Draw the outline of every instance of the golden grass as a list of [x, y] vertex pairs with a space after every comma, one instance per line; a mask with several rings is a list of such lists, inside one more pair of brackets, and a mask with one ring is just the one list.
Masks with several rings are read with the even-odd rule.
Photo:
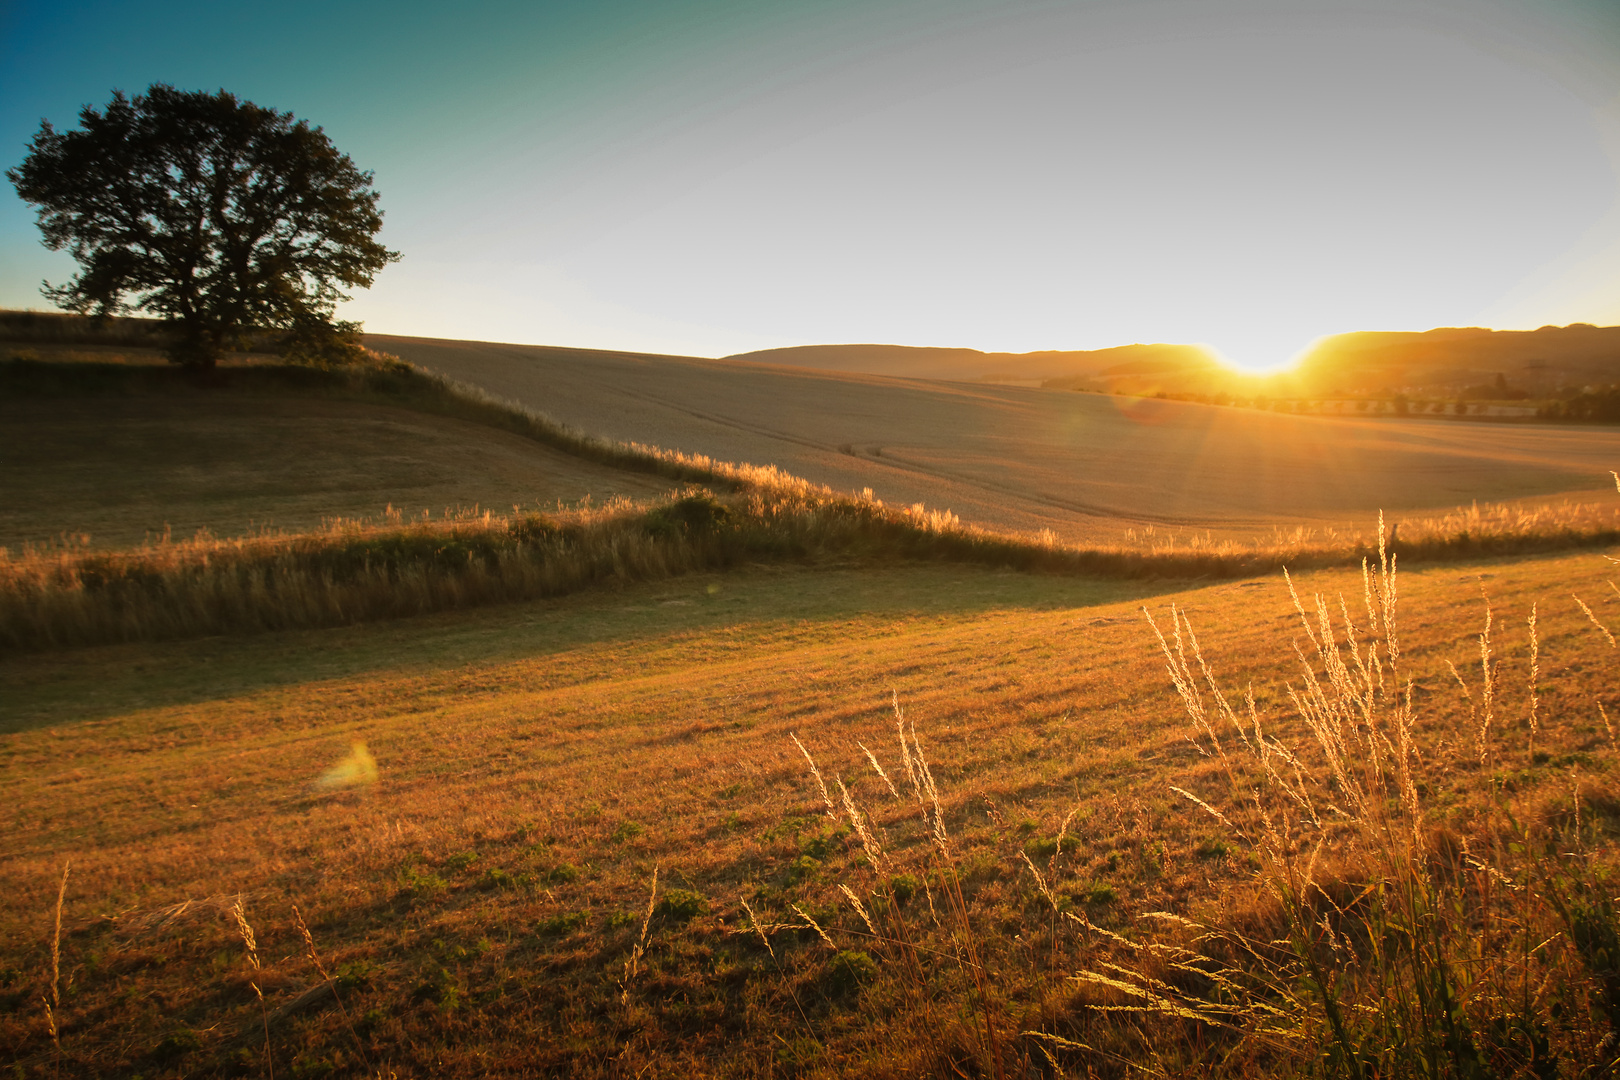
[[[1529, 605], [1524, 768], [1477, 785], [1466, 825], [1435, 793], [1458, 765], [1491, 768], [1512, 753], [1491, 730], [1501, 662], [1492, 646], [1490, 601], [1480, 636], [1481, 706], [1462, 684], [1470, 712], [1465, 723], [1437, 725], [1437, 709], [1416, 710], [1397, 628], [1397, 562], [1381, 543], [1376, 565], [1363, 565], [1358, 599], [1367, 619], [1359, 627], [1341, 593], [1336, 620], [1321, 593], [1309, 612], [1290, 581], [1289, 594], [1300, 623], [1298, 685], [1287, 688], [1295, 723], [1263, 717], [1251, 686], [1238, 708], [1208, 663], [1186, 611], [1171, 605], [1169, 637], [1148, 617], [1192, 730], [1191, 742], [1228, 791], [1230, 814], [1183, 787], [1166, 785], [1244, 846], [1274, 916], [1158, 910], [1143, 911], [1130, 935], [1105, 929], [1060, 901], [1027, 849], [1019, 853], [1039, 896], [1052, 911], [1054, 946], [1061, 915], [1085, 942], [1074, 970], [1088, 1043], [1042, 1026], [1023, 1032], [1053, 1070], [1071, 1069], [1229, 1075], [1316, 1073], [1332, 1076], [1605, 1076], [1620, 1060], [1620, 816], [1614, 791], [1569, 778], [1570, 818], [1539, 814], [1525, 779], [1550, 758], [1534, 750], [1541, 705], [1539, 601]], [[992, 935], [983, 915], [958, 902], [969, 862], [951, 850], [938, 811], [918, 869], [945, 887], [950, 925], [896, 917], [878, 930], [847, 884], [840, 883], [870, 933], [852, 935], [884, 948], [891, 981], [955, 995], [983, 1024], [983, 1038], [969, 1058], [979, 1072], [1040, 1073], [1031, 1045], [1003, 1045], [995, 1033], [1031, 972], [997, 973], [1005, 994], [992, 1006], [991, 971], [974, 946]], [[870, 821], [839, 780], [844, 820], [861, 839], [880, 899], [899, 868], [871, 836]], [[938, 971], [920, 977], [914, 960], [918, 934], [955, 944], [954, 953], [927, 950], [972, 978], [956, 988]], [[939, 1028], [932, 1009], [913, 1008], [915, 1024]], [[1582, 820], [1582, 799], [1602, 805], [1598, 821]], [[794, 909], [832, 948], [838, 945], [796, 905]], [[1068, 826], [1067, 817], [1052, 847], [1054, 864]], [[911, 779], [918, 803], [928, 784]], [[1463, 738], [1448, 745], [1444, 727]]]
[[[648, 508], [622, 504], [564, 514], [333, 523], [318, 534], [187, 540], [128, 552], [32, 551], [10, 561], [12, 646], [113, 639], [121, 646], [0, 660], [0, 766], [7, 781], [0, 914], [0, 1032], [24, 1075], [55, 1061], [79, 1073], [260, 1073], [240, 1031], [263, 1040], [262, 1071], [316, 1074], [849, 1075], [1297, 1073], [1465, 1075], [1476, 1058], [1498, 1074], [1603, 1064], [1603, 1002], [1620, 1002], [1611, 949], [1619, 752], [1608, 714], [1616, 589], [1594, 555], [1504, 561], [1500, 555], [1608, 545], [1620, 538], [1607, 508], [1473, 509], [1358, 536], [1298, 530], [1259, 542], [1149, 536], [1107, 549], [979, 530], [946, 513], [838, 494], [783, 474], [627, 445], [599, 452], [713, 485]], [[1172, 608], [1161, 651], [1192, 729], [1179, 725], [1135, 603], [1157, 592]], [[48, 995], [38, 958], [56, 865], [69, 853], [80, 871], [65, 926], [66, 876], [58, 887]], [[1206, 656], [1239, 656], [1253, 680], [1239, 706]], [[1191, 585], [1185, 575], [1238, 578], [1287, 564], [1295, 580]], [[1456, 611], [1489, 589], [1484, 633], [1465, 628]], [[161, 644], [161, 637], [257, 630], [257, 639]], [[1305, 594], [1358, 596], [1367, 614], [1300, 599]], [[447, 607], [545, 596], [468, 616]], [[351, 623], [427, 612], [385, 627]]]
[[[951, 1068], [1019, 1069], [1124, 1074], [1120, 1058], [1153, 1068], [1131, 1016], [1171, 1074], [1223, 1041], [1190, 1022], [1108, 1012], [1124, 992], [1071, 981], [1075, 972], [1136, 963], [1136, 944], [1179, 942], [1138, 912], [1168, 912], [1204, 925], [1276, 926], [1276, 908], [1255, 893], [1247, 853], [1172, 783], [1217, 806], [1223, 769], [1191, 748], [1138, 603], [1151, 592], [1197, 619], [1204, 656], [1242, 657], [1267, 734], [1290, 744], [1310, 733], [1287, 717], [1290, 659], [1274, 647], [1300, 620], [1283, 582], [1109, 585], [942, 565], [803, 570], [762, 567], [408, 622], [188, 645], [138, 644], [0, 662], [6, 709], [57, 720], [0, 739], [7, 789], [0, 967], [19, 972], [2, 992], [36, 1003], [62, 855], [76, 867], [62, 937], [64, 1074], [177, 1068], [201, 1076], [235, 1069], [239, 1030], [262, 1031], [235, 930], [204, 904], [165, 922], [143, 918], [193, 897], [254, 894], [262, 989], [272, 1013], [308, 990], [293, 902], [319, 939], [367, 1057], [362, 1060], [338, 1010], [313, 1006], [269, 1026], [276, 1071], [401, 1074], [623, 1073], [952, 1075]], [[1491, 820], [1490, 778], [1511, 784], [1534, 822], [1571, 819], [1570, 771], [1579, 776], [1582, 827], [1612, 837], [1616, 759], [1592, 696], [1610, 704], [1609, 647], [1568, 594], [1610, 622], [1617, 602], [1599, 558], [1576, 554], [1534, 561], [1402, 568], [1400, 648], [1435, 769], [1424, 797], [1434, 825], [1466, 838]], [[1537, 605], [1540, 729], [1535, 760], [1524, 760], [1526, 633], [1493, 630], [1492, 662], [1503, 664], [1493, 708], [1515, 755], [1482, 768], [1472, 748], [1478, 721], [1446, 670], [1479, 662], [1478, 628], [1455, 610], [1485, 575], [1498, 625], [1523, 627]], [[49, 1067], [51, 1042], [34, 1006], [0, 1013], [0, 1034], [26, 1069]], [[859, 834], [837, 828], [789, 733], [796, 732], [840, 803], [839, 778], [891, 877], [880, 876]], [[360, 738], [377, 761], [376, 783], [328, 792], [313, 781]], [[1361, 589], [1360, 573], [1336, 570], [1295, 576], [1303, 596]], [[1277, 1072], [1283, 1060], [1259, 1048], [1230, 1066]], [[896, 747], [894, 692], [917, 736]], [[663, 907], [678, 888], [707, 904]], [[671, 889], [648, 897], [654, 866]], [[933, 862], [942, 831], [952, 859]], [[795, 906], [839, 947], [830, 950]]]
[[[337, 520], [314, 532], [221, 538], [205, 534], [112, 553], [67, 547], [0, 554], [0, 647], [23, 649], [338, 625], [562, 594], [592, 585], [654, 579], [754, 562], [837, 558], [926, 559], [987, 564], [1049, 574], [1136, 578], [1246, 577], [1278, 568], [1353, 565], [1373, 550], [1367, 537], [1303, 531], [1268, 542], [1225, 540], [1209, 543], [1150, 537], [1138, 546], [1067, 547], [1047, 535], [1024, 537], [994, 533], [922, 506], [890, 507], [868, 495], [842, 496], [773, 471], [671, 454], [659, 458], [743, 489], [726, 499], [692, 488], [650, 507], [622, 500], [550, 514], [451, 513], [444, 518]], [[1409, 564], [1606, 545], [1620, 540], [1620, 522], [1611, 509], [1571, 504], [1556, 508], [1474, 508], [1443, 517], [1398, 522], [1400, 556]]]
[[[1103, 964], [1114, 976], [1084, 971], [1082, 977], [1145, 1001], [1153, 1012], [1235, 1034], [1206, 1064], [1246, 1058], [1256, 1045], [1301, 1069], [1315, 1066], [1330, 1075], [1545, 1076], [1603, 1074], [1620, 1062], [1619, 923], [1616, 918], [1614, 830], [1581, 822], [1581, 782], [1571, 777], [1572, 821], [1535, 821], [1518, 783], [1497, 773], [1485, 786], [1482, 811], [1464, 835], [1442, 830], [1429, 796], [1444, 772], [1464, 762], [1488, 768], [1513, 755], [1491, 730], [1500, 669], [1491, 641], [1493, 614], [1487, 599], [1480, 637], [1480, 708], [1468, 693], [1474, 760], [1445, 745], [1415, 707], [1398, 640], [1396, 562], [1381, 550], [1378, 566], [1364, 570], [1361, 596], [1368, 620], [1359, 628], [1341, 594], [1338, 625], [1320, 593], [1310, 613], [1290, 589], [1309, 649], [1300, 649], [1301, 685], [1288, 694], [1310, 737], [1291, 746], [1264, 731], [1251, 696], [1242, 715], [1210, 670], [1185, 614], [1172, 609], [1174, 644], [1158, 635], [1168, 668], [1204, 752], [1220, 763], [1233, 812], [1243, 809], [1242, 825], [1192, 792], [1173, 789], [1212, 816], [1254, 853], [1263, 883], [1282, 912], [1283, 941], [1246, 933], [1242, 927], [1175, 920], [1195, 933], [1176, 943], [1139, 945], [1134, 965]], [[1541, 764], [1535, 746], [1541, 701], [1538, 602], [1528, 615], [1524, 769]], [[1155, 976], [1166, 960], [1195, 981], [1174, 987]], [[1240, 742], [1244, 765], [1227, 756], [1222, 733]], [[1613, 792], [1600, 795], [1613, 814]]]

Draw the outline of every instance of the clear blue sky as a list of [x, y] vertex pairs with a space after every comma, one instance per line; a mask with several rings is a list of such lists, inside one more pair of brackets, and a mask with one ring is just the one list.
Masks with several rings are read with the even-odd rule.
[[[756, 348], [826, 342], [891, 342], [1019, 351], [1157, 341], [1208, 343], [1242, 365], [1275, 365], [1323, 334], [1349, 330], [1620, 321], [1620, 3], [1522, 0], [1150, 0], [1004, 4], [938, 0], [507, 3], [0, 3], [0, 165], [16, 164], [42, 118], [71, 127], [80, 107], [163, 80], [188, 89], [226, 89], [317, 123], [376, 180], [386, 214], [385, 241], [405, 256], [342, 311], [376, 331], [717, 355]], [[45, 306], [37, 282], [68, 277], [72, 261], [39, 247], [31, 210], [7, 188], [0, 196], [0, 307]]]

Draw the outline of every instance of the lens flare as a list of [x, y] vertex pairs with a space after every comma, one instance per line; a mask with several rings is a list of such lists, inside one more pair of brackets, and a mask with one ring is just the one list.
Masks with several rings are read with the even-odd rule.
[[364, 787], [376, 781], [378, 777], [377, 763], [362, 739], [351, 743], [350, 752], [318, 777], [315, 782], [316, 789], [325, 791]]

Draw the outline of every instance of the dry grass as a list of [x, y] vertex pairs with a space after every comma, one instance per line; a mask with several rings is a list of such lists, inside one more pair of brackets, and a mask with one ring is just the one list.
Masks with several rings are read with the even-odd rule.
[[[1280, 925], [1269, 933], [1229, 923], [1173, 919], [1180, 940], [1130, 942], [1127, 964], [1104, 963], [1080, 977], [1134, 998], [1143, 1009], [1226, 1036], [1204, 1063], [1245, 1066], [1257, 1053], [1336, 1076], [1531, 1076], [1603, 1074], [1620, 1062], [1619, 923], [1616, 919], [1617, 851], [1612, 828], [1581, 821], [1582, 783], [1569, 777], [1574, 820], [1536, 820], [1517, 780], [1497, 772], [1484, 784], [1484, 804], [1462, 832], [1444, 826], [1430, 800], [1438, 780], [1460, 765], [1487, 770], [1519, 757], [1496, 712], [1502, 672], [1488, 599], [1479, 643], [1478, 699], [1452, 666], [1468, 702], [1472, 738], [1448, 745], [1414, 704], [1400, 644], [1396, 563], [1382, 548], [1376, 565], [1366, 568], [1354, 609], [1340, 595], [1336, 615], [1320, 593], [1309, 611], [1289, 585], [1301, 628], [1299, 685], [1288, 693], [1303, 734], [1284, 741], [1265, 727], [1251, 697], [1237, 709], [1206, 661], [1187, 615], [1171, 608], [1172, 637], [1158, 640], [1200, 749], [1224, 773], [1226, 811], [1189, 790], [1172, 789], [1212, 816], [1254, 859]], [[1550, 760], [1535, 750], [1541, 702], [1539, 604], [1532, 602], [1526, 624], [1527, 650], [1522, 768], [1529, 771]], [[1166, 982], [1166, 966], [1184, 977]]]
[[12, 346], [25, 345], [45, 347], [84, 345], [157, 352], [167, 345], [168, 340], [159, 320], [127, 317], [93, 318], [58, 312], [0, 310], [0, 341]]
[[[1355, 565], [1372, 547], [1363, 536], [1299, 530], [1269, 542], [1147, 536], [1134, 546], [1067, 548], [1049, 535], [1022, 537], [993, 533], [920, 505], [896, 509], [866, 495], [840, 496], [778, 472], [637, 448], [645, 457], [743, 490], [726, 498], [693, 488], [649, 507], [622, 500], [550, 514], [451, 513], [445, 518], [338, 520], [310, 533], [162, 541], [127, 551], [106, 552], [69, 547], [0, 554], [0, 644], [15, 650], [336, 625], [562, 594], [593, 584], [653, 579], [753, 562], [836, 558], [931, 559], [987, 564], [1049, 574], [1134, 578], [1246, 577], [1276, 569]], [[1398, 525], [1400, 554], [1409, 564], [1608, 545], [1620, 540], [1620, 524], [1612, 510], [1571, 504], [1560, 508], [1473, 510]]]
[[[235, 393], [242, 402], [287, 395], [341, 402], [385, 402], [508, 432], [621, 475], [703, 483], [725, 498], [689, 493], [650, 511], [619, 500], [558, 515], [449, 513], [442, 519], [333, 520], [315, 532], [219, 538], [207, 533], [125, 551], [94, 551], [75, 539], [49, 549], [0, 550], [0, 646], [21, 649], [351, 623], [499, 601], [555, 595], [597, 582], [638, 580], [753, 561], [837, 557], [918, 558], [990, 563], [1036, 572], [1124, 577], [1242, 577], [1288, 567], [1352, 565], [1371, 551], [1375, 541], [1360, 532], [1306, 527], [1243, 539], [1145, 528], [1111, 545], [1066, 545], [1051, 531], [1008, 535], [965, 523], [948, 511], [888, 505], [868, 491], [844, 496], [773, 467], [736, 464], [635, 443], [609, 444], [477, 390], [384, 358], [375, 364], [336, 371], [267, 366], [224, 370], [208, 377], [219, 386], [193, 388], [185, 371], [15, 362], [0, 364], [0, 382], [35, 402], [112, 395], [159, 395], [171, 403], [191, 394]], [[1620, 541], [1620, 511], [1610, 505], [1567, 502], [1555, 505], [1486, 507], [1396, 522], [1394, 546], [1408, 562], [1542, 552]]]
[[[1400, 523], [1395, 539], [1301, 529], [1249, 542], [1148, 534], [1108, 549], [988, 532], [936, 511], [834, 493], [778, 472], [579, 438], [579, 452], [710, 485], [649, 508], [623, 504], [562, 514], [333, 523], [319, 533], [170, 542], [128, 552], [31, 551], [6, 563], [11, 642], [32, 654], [0, 659], [0, 836], [0, 1038], [20, 1075], [709, 1075], [1402, 1074], [1579, 1070], [1599, 1063], [1615, 1000], [1612, 884], [1620, 820], [1611, 674], [1619, 594], [1595, 554], [1502, 558], [1620, 541], [1608, 508], [1482, 509]], [[575, 434], [412, 373], [384, 370], [317, 384], [320, 393], [373, 393], [389, 379], [445, 413], [461, 409], [569, 446]], [[1192, 725], [1180, 722], [1137, 606], [1155, 594], [1177, 614], [1164, 651]], [[1205, 657], [1239, 657], [1251, 681], [1240, 705]], [[1492, 615], [1483, 635], [1459, 615], [1485, 587]], [[1190, 582], [1186, 576], [1241, 578], [1288, 564], [1297, 580]], [[1350, 608], [1300, 604], [1309, 595], [1361, 597], [1367, 621]], [[44, 652], [48, 636], [122, 645]], [[160, 639], [223, 630], [261, 634], [173, 644]], [[471, 615], [445, 608], [530, 597]], [[74, 896], [57, 869], [72, 856]]]
[[[8, 794], [0, 868], [13, 885], [0, 905], [7, 976], [0, 1031], [26, 1073], [50, 1068], [52, 1047], [38, 1008], [62, 856], [75, 861], [62, 938], [63, 1074], [262, 1074], [264, 1031], [234, 925], [206, 904], [156, 924], [144, 916], [194, 897], [251, 894], [276, 1072], [629, 1076], [648, 1068], [694, 1075], [899, 1075], [1049, 1071], [1048, 1053], [1072, 1074], [1124, 1075], [1126, 1061], [1175, 1073], [1239, 1043], [1200, 1021], [1104, 1011], [1128, 999], [1075, 973], [1141, 966], [1138, 945], [1188, 944], [1138, 912], [1167, 912], [1209, 926], [1286, 928], [1276, 904], [1257, 891], [1248, 852], [1171, 784], [1221, 807], [1222, 767], [1191, 748], [1138, 605], [1155, 586], [1033, 578], [961, 566], [886, 566], [789, 572], [758, 568], [410, 622], [190, 645], [130, 645], [0, 663], [7, 708], [60, 719], [0, 740]], [[1429, 823], [1467, 838], [1488, 827], [1493, 777], [1541, 824], [1573, 821], [1572, 772], [1589, 848], [1613, 838], [1616, 759], [1593, 699], [1611, 705], [1610, 648], [1569, 594], [1611, 624], [1618, 609], [1601, 559], [1580, 556], [1402, 570], [1400, 658], [1421, 713]], [[1268, 735], [1299, 746], [1283, 684], [1297, 660], [1277, 653], [1299, 619], [1281, 579], [1211, 585], [1159, 597], [1208, 628], [1203, 655], [1242, 658]], [[1493, 721], [1514, 754], [1481, 767], [1473, 746], [1479, 722], [1446, 669], [1479, 663], [1478, 627], [1456, 613], [1485, 575], [1497, 621], [1491, 662], [1500, 662]], [[313, 988], [291, 904], [297, 903], [352, 1016], [364, 1059], [333, 1001], [279, 1014]], [[359, 738], [376, 758], [376, 779], [344, 788], [313, 784]], [[1535, 759], [1526, 759], [1528, 613], [1538, 608], [1539, 724]], [[1298, 578], [1301, 594], [1358, 594], [1360, 573], [1328, 570]], [[1256, 1046], [1224, 1059], [1235, 1071], [1288, 1071], [1290, 1058]], [[795, 731], [827, 781], [838, 824], [789, 736]], [[891, 694], [897, 692], [917, 739], [899, 748]], [[870, 851], [843, 803], [841, 781], [872, 844]]]
[[0, 398], [0, 468], [8, 478], [8, 498], [0, 502], [0, 544], [16, 554], [28, 543], [46, 547], [64, 532], [100, 550], [134, 547], [165, 534], [188, 540], [201, 531], [224, 537], [268, 531], [294, 533], [320, 529], [324, 521], [381, 515], [389, 502], [415, 516], [428, 507], [436, 518], [450, 508], [542, 508], [622, 497], [649, 499], [666, 494], [672, 485], [662, 478], [596, 464], [486, 425], [387, 404], [226, 393], [85, 399]]
[[[1025, 1045], [998, 1039], [997, 1028], [1027, 1022], [1018, 1004], [1039, 964], [987, 963], [977, 945], [996, 936], [983, 911], [970, 911], [959, 890], [974, 863], [952, 849], [934, 788], [915, 735], [901, 726], [901, 749], [922, 821], [910, 831], [911, 864], [951, 902], [909, 921], [893, 901], [900, 868], [889, 829], [883, 849], [872, 836], [876, 825], [838, 781], [843, 808], [829, 810], [860, 838], [879, 903], [887, 895], [894, 918], [877, 928], [848, 885], [840, 885], [868, 932], [852, 927], [852, 937], [881, 947], [890, 997], [911, 989], [914, 1024], [946, 1034], [936, 1002], [954, 998], [981, 1035], [964, 1060], [934, 1064], [930, 1070], [1029, 1075], [1051, 1070], [1233, 1075], [1319, 1073], [1330, 1076], [1604, 1076], [1620, 1065], [1620, 809], [1612, 788], [1572, 769], [1562, 785], [1567, 803], [1548, 807], [1548, 790], [1532, 779], [1553, 757], [1534, 748], [1541, 717], [1539, 602], [1531, 602], [1527, 623], [1522, 757], [1500, 716], [1502, 646], [1487, 599], [1477, 699], [1460, 675], [1468, 716], [1445, 721], [1442, 708], [1417, 708], [1397, 626], [1397, 562], [1381, 544], [1377, 564], [1364, 566], [1354, 615], [1341, 594], [1334, 614], [1320, 593], [1309, 611], [1288, 583], [1301, 634], [1293, 644], [1301, 665], [1286, 694], [1294, 716], [1281, 719], [1258, 706], [1252, 686], [1240, 701], [1220, 684], [1184, 610], [1170, 606], [1170, 635], [1152, 627], [1192, 729], [1190, 742], [1208, 764], [1198, 788], [1225, 787], [1225, 809], [1179, 785], [1167, 788], [1213, 820], [1255, 867], [1259, 906], [1245, 913], [1198, 901], [1140, 914], [1131, 932], [1106, 929], [1058, 897], [1052, 886], [1068, 818], [1051, 844], [1047, 875], [1021, 851], [1034, 890], [1051, 910], [1053, 951], [1065, 937], [1076, 951], [1074, 1015], [1024, 1031]], [[1516, 770], [1492, 772], [1457, 792], [1455, 771], [1496, 769], [1517, 758]], [[1603, 709], [1592, 701], [1557, 716], [1592, 731], [1580, 718]], [[835, 949], [839, 945], [796, 906], [793, 910]], [[1587, 605], [1574, 597], [1582, 614], [1614, 645]]]

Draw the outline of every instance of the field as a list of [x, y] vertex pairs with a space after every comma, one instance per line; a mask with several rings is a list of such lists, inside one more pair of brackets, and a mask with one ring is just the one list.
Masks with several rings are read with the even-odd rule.
[[[172, 394], [37, 399], [18, 409], [3, 451], [35, 472], [20, 539], [80, 531], [128, 544], [166, 519], [232, 533], [231, 513], [293, 529], [318, 518], [474, 500], [500, 509], [628, 495], [651, 503], [552, 514], [568, 544], [599, 536], [619, 561], [592, 586], [516, 602], [311, 628], [12, 652], [1, 657], [0, 1044], [17, 1076], [504, 1076], [1404, 1075], [1404, 1050], [1448, 1029], [1439, 1075], [1599, 1075], [1620, 1010], [1620, 939], [1615, 938], [1616, 745], [1614, 486], [1601, 495], [1612, 432], [1263, 417], [1251, 432], [1197, 406], [731, 369], [698, 362], [551, 354], [543, 399], [533, 357], [490, 345], [455, 373], [589, 431], [803, 470], [814, 480], [937, 505], [1005, 482], [1008, 510], [988, 523], [1131, 544], [1137, 562], [1089, 560], [1053, 541], [990, 541], [945, 519], [812, 493], [749, 517], [773, 475], [715, 472], [712, 528], [821, 539], [720, 549], [665, 496], [674, 480], [607, 466], [471, 420], [334, 395], [206, 396], [206, 410]], [[1447, 487], [1478, 481], [1485, 497], [1603, 500], [1571, 517], [1518, 515], [1508, 558], [1456, 539], [1484, 519], [1400, 526], [1398, 581], [1357, 567], [1379, 510], [1441, 511], [1469, 497]], [[1259, 732], [1190, 718], [1167, 669], [1194, 653], [1162, 647], [1142, 608], [1167, 635], [1181, 611], [1243, 725], [1243, 697], [1298, 774], [1268, 796], [1274, 763], [1233, 761]], [[1363, 710], [1321, 728], [1309, 686], [1343, 706], [1332, 662], [1312, 650], [1317, 594], [1354, 621]], [[1161, 550], [1149, 524], [1255, 540], [1201, 562]], [[910, 435], [841, 451], [829, 417], [859, 395], [869, 404], [841, 430]], [[264, 544], [373, 542], [384, 534], [339, 530]], [[1317, 546], [1266, 542], [1288, 522], [1319, 527]], [[1075, 479], [1072, 462], [1112, 446], [1119, 456]], [[1059, 488], [1098, 499], [1081, 512], [1048, 497]], [[1280, 572], [1241, 572], [1289, 562], [1306, 621]], [[1350, 1011], [1355, 1039], [1339, 1037], [1331, 1003]], [[113, 502], [144, 474], [156, 474], [148, 495]], [[1458, 991], [1442, 1008], [1408, 985]], [[217, 562], [248, 547], [187, 548]], [[1319, 529], [1349, 520], [1363, 544]], [[286, 485], [295, 467], [331, 484]], [[1176, 478], [1178, 446], [1198, 482]], [[1253, 484], [1232, 471], [1270, 461]]]
[[328, 519], [378, 517], [389, 505], [411, 514], [477, 507], [508, 511], [515, 505], [657, 495], [670, 485], [589, 462], [479, 424], [367, 403], [206, 397], [199, 401], [142, 398], [41, 403], [27, 400], [0, 401], [0, 422], [9, 434], [0, 445], [0, 468], [8, 477], [9, 496], [0, 512], [0, 546], [19, 549], [26, 544], [50, 544], [64, 532], [85, 536], [98, 547], [124, 547], [164, 533], [187, 539], [200, 530], [232, 536], [253, 525], [287, 531], [309, 529]]
[[1380, 511], [1434, 513], [1470, 503], [1569, 497], [1582, 500], [1610, 487], [1608, 472], [1620, 458], [1620, 433], [1612, 428], [1463, 424], [1434, 420], [1298, 417], [1177, 402], [1012, 387], [893, 379], [709, 361], [373, 336], [376, 346], [537, 409], [565, 423], [603, 436], [707, 454], [722, 460], [767, 463], [843, 492], [869, 488], [890, 503], [922, 502], [987, 526], [1025, 532], [1048, 528], [1069, 543], [1112, 543], [1147, 528], [1253, 536], [1305, 524], [1362, 525]]
[[[798, 931], [773, 935], [784, 973], [747, 931], [742, 899], [764, 920], [796, 923], [795, 902], [849, 943], [860, 926], [834, 889], [840, 879], [870, 893], [857, 844], [835, 835], [790, 735], [795, 733], [898, 836], [908, 817], [859, 757], [858, 740], [898, 770], [889, 694], [896, 693], [934, 765], [952, 835], [972, 856], [970, 889], [981, 934], [1004, 947], [1007, 1024], [1072, 1036], [1085, 1018], [1061, 976], [1091, 955], [1078, 928], [1045, 940], [1039, 895], [1017, 852], [1079, 808], [1081, 825], [1054, 882], [1099, 924], [1125, 930], [1151, 909], [1208, 917], [1245, 904], [1251, 870], [1213, 822], [1168, 791], [1171, 784], [1210, 786], [1138, 605], [1186, 607], [1225, 669], [1253, 677], [1268, 717], [1279, 714], [1293, 612], [1279, 580], [1195, 588], [1051, 581], [989, 571], [917, 566], [709, 575], [486, 614], [194, 645], [122, 646], [6, 663], [6, 940], [17, 942], [6, 1030], [21, 1059], [46, 1072], [52, 1056], [30, 990], [47, 962], [52, 904], [63, 859], [74, 861], [64, 922], [64, 1049], [71, 1071], [193, 1074], [258, 1059], [253, 976], [276, 1008], [319, 980], [301, 957], [290, 905], [304, 912], [330, 969], [351, 973], [343, 991], [366, 1058], [401, 1074], [566, 1072], [766, 1074], [783, 1063], [777, 1034], [805, 1035], [787, 992], [795, 986], [810, 1015], [806, 1065], [869, 1064], [903, 1074], [927, 1063], [928, 1041], [892, 1019], [867, 1026], [826, 987], [829, 949]], [[1613, 624], [1620, 603], [1602, 601], [1606, 568], [1594, 555], [1422, 573], [1405, 584], [1418, 691], [1438, 714], [1430, 738], [1462, 724], [1443, 661], [1469, 664], [1482, 576], [1502, 625], [1521, 624], [1531, 602], [1542, 602], [1543, 675], [1550, 684], [1542, 764], [1523, 772], [1534, 805], [1567, 804], [1572, 785], [1612, 785], [1615, 761], [1589, 700], [1616, 700], [1591, 647], [1597, 634], [1567, 596], [1580, 592]], [[359, 1059], [338, 1011], [288, 1017], [271, 1035], [282, 1067], [354, 1067]], [[651, 927], [644, 979], [620, 991], [655, 865], [664, 884], [704, 898], [695, 918], [666, 912]], [[1483, 813], [1462, 746], [1449, 746], [1434, 822], [1464, 829]], [[376, 760], [376, 782], [323, 792], [318, 781], [362, 739]], [[265, 968], [254, 976], [223, 906], [242, 895]], [[1355, 589], [1354, 574], [1307, 579], [1306, 589]], [[965, 1059], [973, 1039], [947, 1020], [941, 1033]], [[1525, 707], [1517, 691], [1503, 709], [1517, 728]]]

